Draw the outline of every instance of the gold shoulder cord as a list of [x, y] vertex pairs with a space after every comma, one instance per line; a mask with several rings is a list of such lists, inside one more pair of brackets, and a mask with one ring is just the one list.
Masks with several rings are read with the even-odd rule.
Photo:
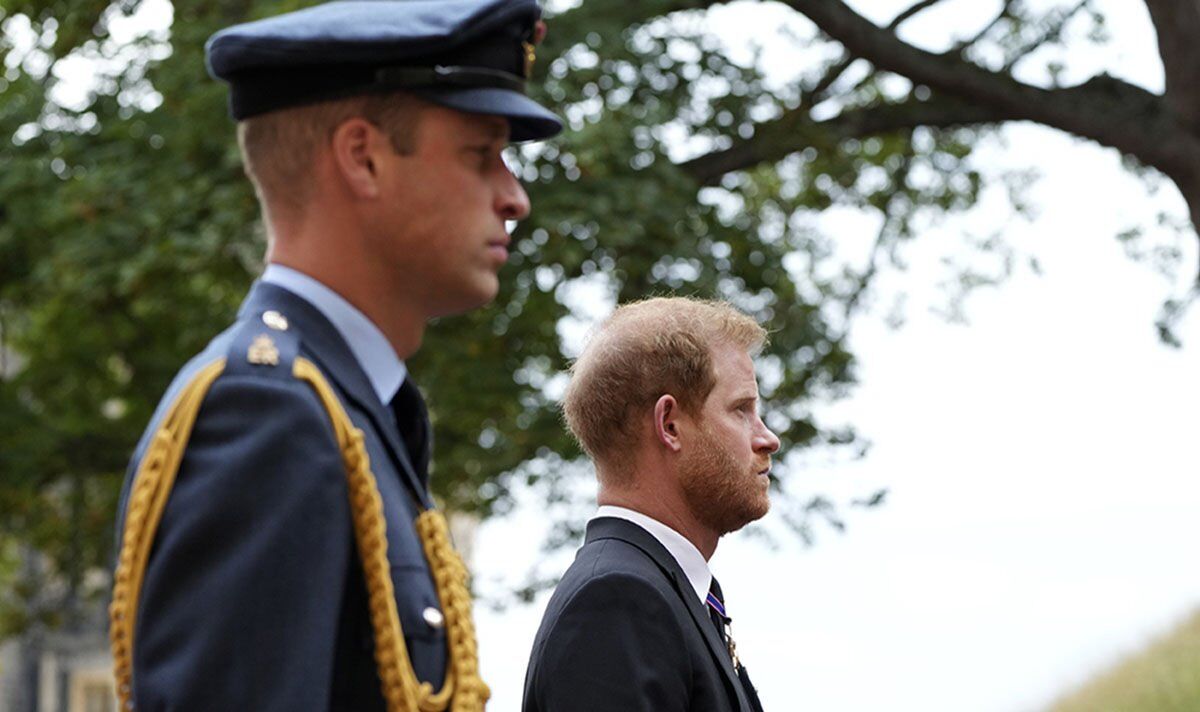
[[[345, 467], [356, 543], [364, 571], [375, 641], [375, 656], [383, 693], [389, 712], [481, 712], [491, 692], [479, 675], [477, 654], [466, 568], [450, 542], [447, 522], [441, 512], [426, 509], [416, 518], [416, 525], [445, 616], [449, 657], [444, 686], [435, 694], [431, 685], [417, 680], [405, 645], [387, 557], [386, 524], [375, 478], [370, 470], [362, 430], [356, 429], [320, 371], [308, 359], [296, 358], [292, 375], [312, 385], [330, 416]], [[175, 401], [150, 444], [138, 470], [129, 500], [114, 586], [110, 635], [118, 697], [123, 710], [132, 710], [132, 667], [136, 611], [149, 552], [202, 400], [226, 364], [222, 358], [200, 371]]]

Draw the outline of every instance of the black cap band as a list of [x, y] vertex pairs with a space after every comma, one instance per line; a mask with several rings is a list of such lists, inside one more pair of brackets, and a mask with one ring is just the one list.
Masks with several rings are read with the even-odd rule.
[[424, 67], [381, 67], [375, 73], [375, 85], [381, 89], [450, 88], [499, 88], [526, 94], [525, 82], [512, 74], [499, 70], [476, 67], [447, 66]]

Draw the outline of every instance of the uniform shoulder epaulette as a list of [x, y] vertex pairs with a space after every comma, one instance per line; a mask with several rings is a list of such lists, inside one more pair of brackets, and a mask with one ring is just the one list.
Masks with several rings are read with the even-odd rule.
[[239, 321], [230, 331], [225, 370], [225, 375], [248, 375], [286, 379], [293, 379], [293, 365], [299, 351], [300, 339], [298, 332], [290, 327], [287, 317], [279, 311], [269, 310], [248, 315]]

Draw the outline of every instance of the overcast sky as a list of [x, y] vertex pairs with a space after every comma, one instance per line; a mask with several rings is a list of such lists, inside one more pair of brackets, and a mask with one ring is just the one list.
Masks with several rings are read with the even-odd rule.
[[[1200, 342], [1200, 319], [1193, 315], [1182, 329], [1183, 351], [1161, 346], [1153, 328], [1159, 305], [1175, 289], [1148, 266], [1130, 261], [1114, 235], [1136, 223], [1149, 227], [1150, 238], [1171, 242], [1170, 233], [1154, 225], [1158, 211], [1183, 216], [1183, 204], [1169, 183], [1155, 195], [1121, 169], [1117, 154], [1036, 126], [1016, 125], [1004, 130], [1007, 147], [991, 143], [979, 160], [990, 168], [1037, 168], [1043, 176], [1030, 194], [1039, 213], [1032, 222], [1012, 221], [1001, 200], [991, 199], [970, 216], [931, 231], [900, 284], [912, 291], [908, 323], [897, 332], [870, 321], [853, 338], [862, 380], [853, 397], [828, 412], [855, 424], [875, 445], [863, 462], [810, 466], [797, 478], [797, 491], [849, 497], [886, 485], [891, 493], [882, 509], [851, 511], [844, 535], [824, 530], [812, 549], [790, 541], [774, 551], [742, 533], [724, 538], [711, 564], [726, 592], [738, 645], [768, 710], [1006, 712], [1041, 709], [1058, 695], [1160, 634], [1200, 604], [1200, 575], [1194, 565], [1194, 542], [1200, 539], [1200, 488], [1192, 445], [1200, 372], [1194, 365]], [[975, 295], [968, 303], [969, 325], [949, 324], [924, 308], [938, 302], [939, 262], [965, 231], [1003, 227], [1012, 243], [1040, 259], [1043, 276], [1023, 268], [1004, 287]], [[477, 612], [483, 668], [497, 710], [517, 710], [529, 648], [548, 595], [532, 605], [497, 613], [483, 607]], [[1152, 33], [1142, 3], [1100, 2], [1109, 14], [1115, 40], [1100, 54], [1071, 55], [1082, 73], [1102, 68], [1157, 91], [1163, 86]], [[518, 581], [533, 561], [542, 509], [533, 507], [482, 527], [476, 543], [475, 568], [480, 579]], [[982, 19], [999, 3], [952, 2], [913, 25], [909, 37], [936, 49], [964, 16]], [[767, 19], [740, 5], [717, 18], [731, 43], [787, 15], [767, 8]], [[871, 232], [870, 223], [840, 215], [830, 224], [853, 240]], [[903, 4], [872, 2], [873, 19], [886, 22]], [[1196, 246], [1188, 239], [1185, 264], [1196, 265]]]

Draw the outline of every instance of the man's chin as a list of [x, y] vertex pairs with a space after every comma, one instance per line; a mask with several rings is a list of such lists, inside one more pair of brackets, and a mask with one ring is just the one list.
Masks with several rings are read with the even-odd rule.
[[761, 500], [757, 501], [752, 509], [748, 508], [747, 514], [749, 518], [742, 526], [746, 525], [759, 520], [766, 516], [770, 509], [770, 501], [768, 497], [764, 496]]
[[499, 278], [494, 274], [487, 278], [480, 278], [468, 289], [464, 289], [453, 298], [441, 301], [433, 311], [430, 317], [435, 318], [459, 315], [489, 305], [496, 297], [499, 290]]
[[764, 495], [761, 499], [747, 500], [735, 511], [727, 509], [722, 513], [721, 522], [715, 528], [724, 534], [733, 533], [762, 518], [768, 513], [770, 506], [769, 498]]

